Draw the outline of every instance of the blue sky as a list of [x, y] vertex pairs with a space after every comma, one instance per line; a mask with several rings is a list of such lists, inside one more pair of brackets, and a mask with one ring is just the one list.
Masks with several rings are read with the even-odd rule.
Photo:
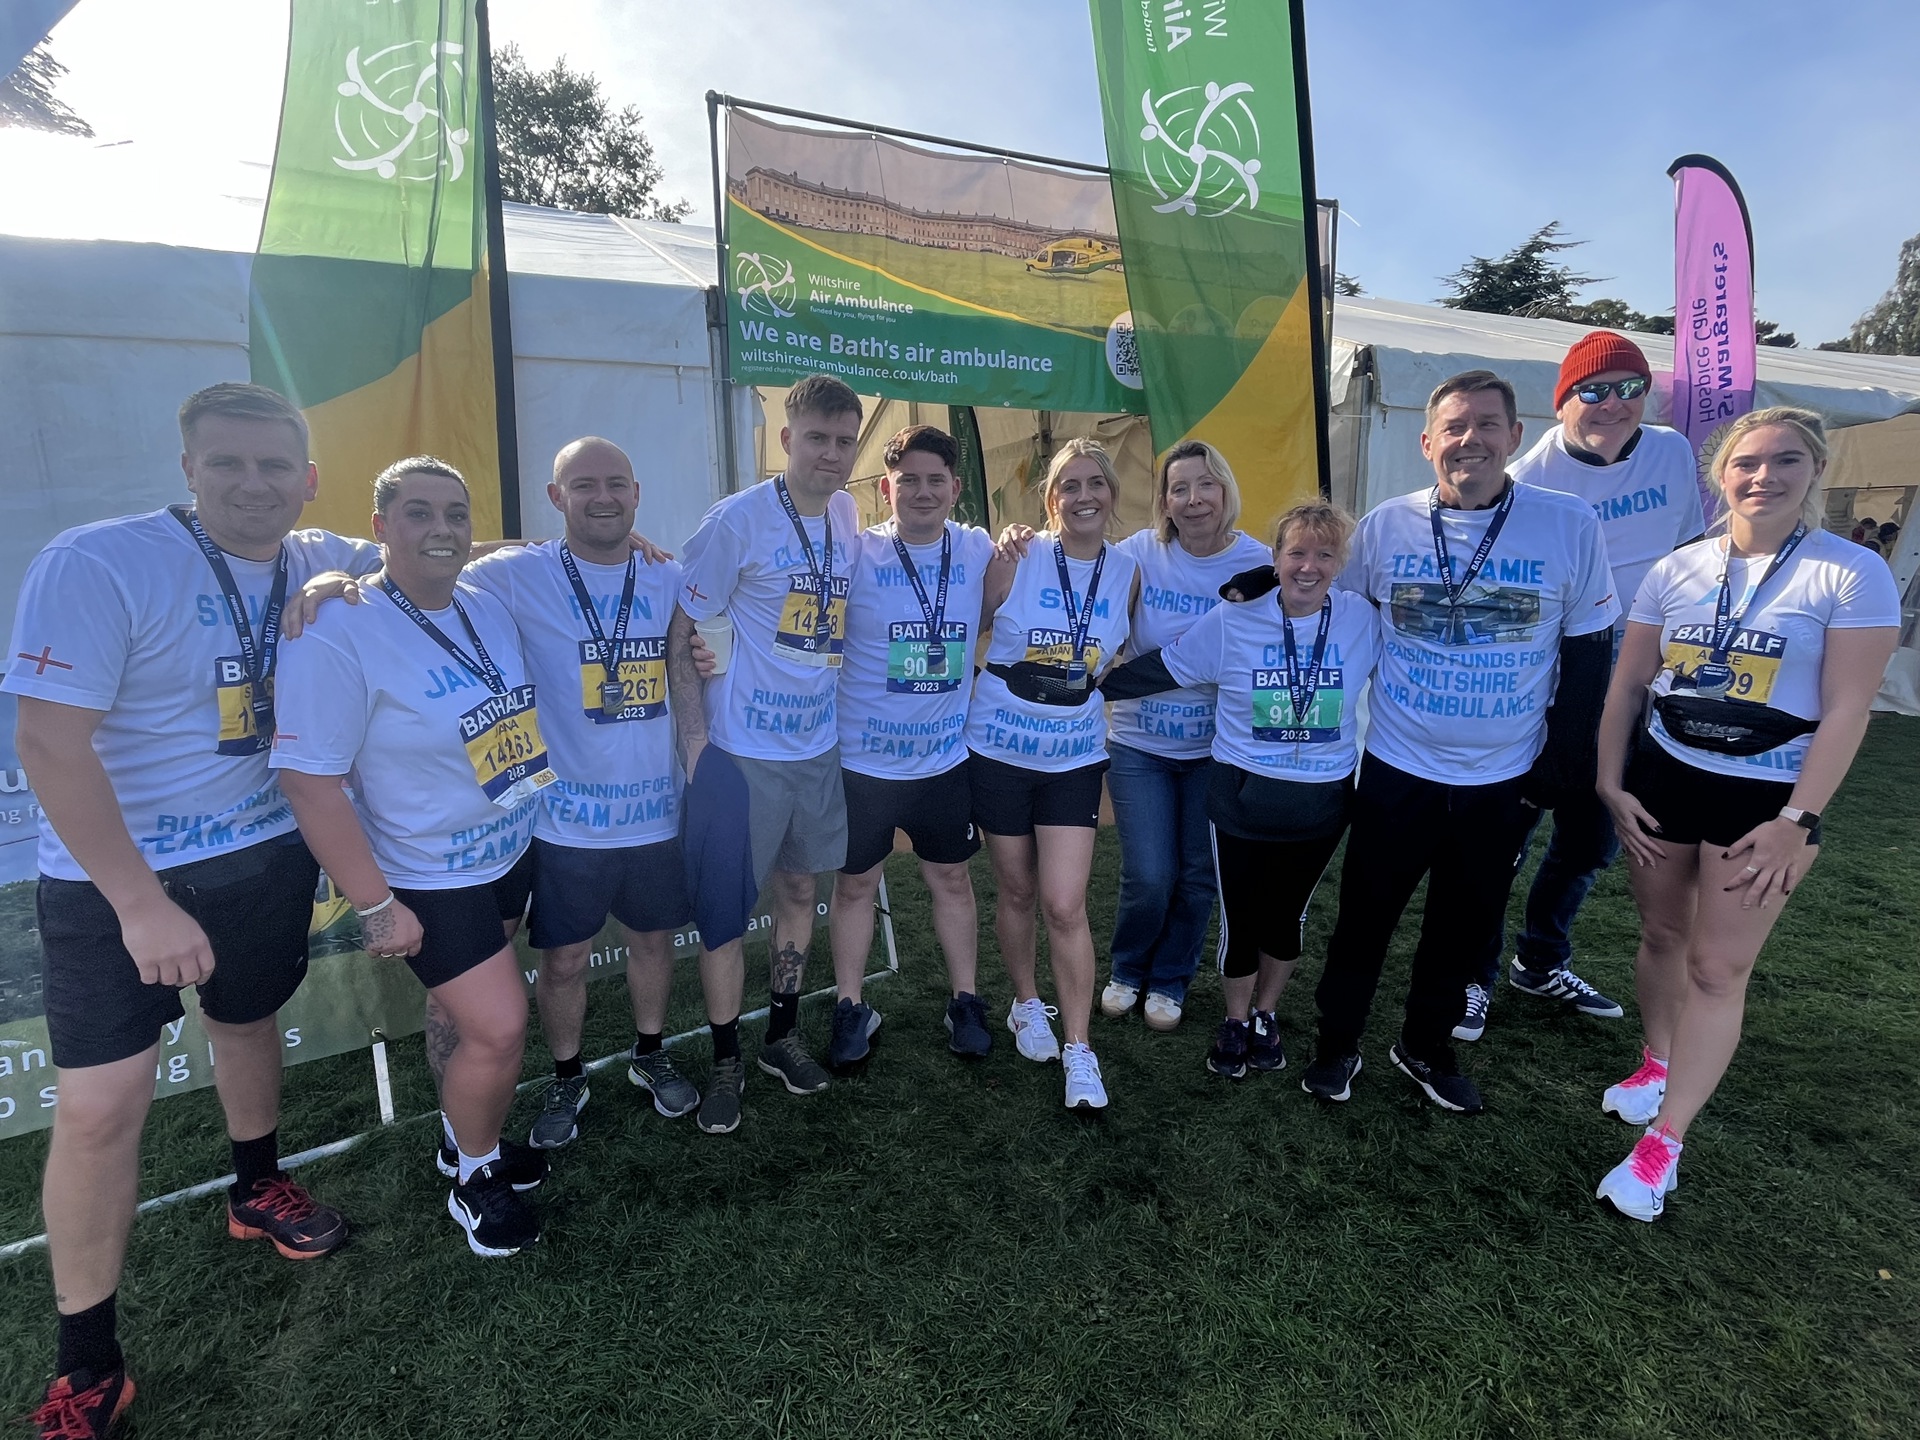
[[[1613, 278], [1589, 291], [1657, 311], [1671, 305], [1671, 185], [1664, 168], [1687, 151], [1714, 153], [1740, 178], [1754, 216], [1759, 311], [1811, 343], [1837, 336], [1890, 284], [1900, 241], [1920, 231], [1920, 105], [1912, 78], [1920, 46], [1920, 5], [1910, 0], [1742, 0], [1592, 0], [1582, 5], [1490, 0], [1463, 6], [1401, 0], [1306, 0], [1319, 190], [1343, 202], [1339, 263], [1374, 295], [1426, 302], [1467, 255], [1502, 253], [1549, 219], [1590, 243], [1570, 257], [1582, 271]], [[516, 41], [537, 64], [561, 55], [598, 75], [617, 102], [638, 105], [667, 169], [667, 193], [694, 201], [696, 220], [709, 214], [705, 89], [1096, 162], [1105, 152], [1085, 0], [491, 0], [496, 41]], [[285, 33], [285, 0], [195, 0], [192, 27], [154, 0], [84, 0], [55, 33], [55, 53], [74, 70], [60, 91], [108, 138], [208, 158], [271, 159]]]

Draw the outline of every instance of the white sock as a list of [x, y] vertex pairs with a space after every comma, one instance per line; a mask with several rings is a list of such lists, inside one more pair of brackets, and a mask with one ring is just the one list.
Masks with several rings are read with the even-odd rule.
[[443, 1137], [443, 1144], [445, 1148], [452, 1148], [457, 1150], [457, 1141], [450, 1120], [443, 1110], [441, 1114]]
[[479, 1169], [501, 1158], [501, 1151], [497, 1142], [486, 1154], [478, 1157], [471, 1156], [463, 1151], [458, 1151], [458, 1183], [466, 1185]]

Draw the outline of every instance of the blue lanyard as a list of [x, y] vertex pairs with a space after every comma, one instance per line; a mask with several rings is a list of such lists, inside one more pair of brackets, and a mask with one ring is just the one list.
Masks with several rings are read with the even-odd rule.
[[602, 665], [610, 680], [614, 675], [620, 649], [624, 641], [630, 619], [637, 578], [637, 562], [632, 552], [628, 555], [623, 589], [610, 644], [602, 628], [594, 605], [568, 546], [563, 543], [559, 548], [560, 559], [591, 634], [602, 658]]
[[1055, 558], [1061, 588], [1062, 606], [1072, 627], [1069, 632], [1072, 657], [1070, 670], [1085, 671], [1085, 649], [1093, 618], [1095, 601], [1107, 551], [1104, 542], [1094, 562], [1094, 567], [1077, 622], [1073, 617], [1073, 590], [1064, 547], [1057, 536], [1054, 541]]
[[223, 552], [210, 538], [192, 508], [171, 505], [169, 512], [187, 529], [215, 575], [234, 628], [250, 688], [250, 700], [257, 736], [272, 737], [275, 729], [272, 701], [265, 682], [275, 671], [281, 617], [288, 589], [289, 567], [284, 543], [278, 548], [275, 577], [262, 618], [260, 637], [256, 641], [242, 597]]
[[1308, 669], [1303, 676], [1299, 670], [1292, 619], [1281, 606], [1287, 667], [1286, 676], [1289, 694], [1293, 707], [1293, 724], [1302, 728], [1308, 725], [1308, 714], [1316, 700], [1321, 670], [1333, 612], [1330, 593], [1323, 601], [1318, 628]]
[[461, 649], [384, 574], [378, 584], [398, 609], [411, 620], [471, 674], [484, 682], [494, 695], [505, 695], [508, 688], [500, 671], [488, 654], [468, 616], [456, 597], [450, 602], [473, 644], [477, 659], [470, 657]]
[[949, 584], [951, 549], [951, 531], [943, 527], [939, 573], [934, 600], [929, 604], [927, 593], [907, 548], [898, 534], [897, 524], [891, 537], [892, 543], [928, 626], [928, 641], [937, 642], [943, 639], [942, 626]]
[[810, 573], [820, 585], [815, 620], [815, 637], [818, 642], [825, 643], [830, 639], [832, 631], [831, 600], [833, 553], [833, 535], [829, 511], [823, 511], [824, 541], [824, 565], [817, 561], [811, 541], [786, 485], [785, 479], [783, 475], [775, 477], [776, 493], [800, 540]]
[[1709, 659], [1712, 664], [1723, 665], [1727, 662], [1732, 643], [1752, 606], [1762, 590], [1782, 568], [1807, 534], [1806, 526], [1801, 523], [1783, 543], [1760, 580], [1748, 593], [1737, 614], [1731, 613], [1730, 573], [1732, 540], [1729, 536], [1720, 577], [1712, 644]]
[[1441, 507], [1438, 486], [1434, 488], [1429, 497], [1429, 512], [1436, 562], [1450, 607], [1457, 607], [1483, 567], [1512, 509], [1517, 488], [1510, 480], [1506, 491], [1466, 569], [1457, 584], [1440, 516]]

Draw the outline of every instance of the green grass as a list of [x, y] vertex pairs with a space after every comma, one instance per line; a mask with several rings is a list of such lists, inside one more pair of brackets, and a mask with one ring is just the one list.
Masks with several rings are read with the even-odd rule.
[[[661, 1120], [609, 1071], [542, 1201], [548, 1236], [528, 1257], [493, 1264], [472, 1258], [445, 1216], [425, 1125], [402, 1125], [305, 1173], [359, 1228], [340, 1257], [300, 1268], [224, 1238], [218, 1199], [183, 1204], [138, 1224], [121, 1301], [143, 1436], [662, 1436], [1805, 1437], [1919, 1435], [1920, 1127], [1915, 1120], [1920, 722], [1880, 717], [1830, 818], [1828, 853], [1781, 923], [1751, 986], [1746, 1044], [1690, 1143], [1683, 1187], [1659, 1225], [1638, 1226], [1596, 1208], [1591, 1189], [1632, 1137], [1596, 1100], [1636, 1059], [1634, 1022], [1581, 1021], [1504, 990], [1467, 1067], [1488, 1093], [1489, 1114], [1469, 1120], [1428, 1109], [1385, 1063], [1412, 935], [1403, 924], [1352, 1103], [1319, 1109], [1296, 1086], [1333, 894], [1323, 891], [1302, 974], [1282, 1013], [1295, 1070], [1233, 1087], [1200, 1067], [1219, 987], [1203, 975], [1186, 1029], [1167, 1037], [1095, 1020], [1114, 1108], [1091, 1124], [1062, 1113], [1059, 1070], [1019, 1062], [1001, 1031], [990, 1060], [969, 1068], [945, 1054], [938, 1025], [944, 996], [918, 882], [894, 862], [905, 975], [871, 988], [888, 1021], [867, 1074], [800, 1101], [755, 1072], [742, 1131], [719, 1139]], [[39, 1253], [0, 1265], [0, 1414], [30, 1408], [52, 1362], [46, 1261]], [[289, 1072], [289, 1148], [364, 1129], [374, 1111], [365, 1057], [340, 1057]], [[213, 1094], [201, 1091], [157, 1106], [147, 1148], [146, 1194], [218, 1174], [225, 1156]], [[1576, 932], [1583, 975], [1625, 997], [1636, 927], [1623, 873], [1605, 875]], [[0, 1240], [36, 1232], [41, 1135], [0, 1146]], [[594, 990], [592, 1054], [625, 1043], [618, 982]], [[402, 1114], [430, 1105], [417, 1040], [396, 1047]], [[1096, 936], [1112, 921], [1114, 847], [1104, 833], [1092, 899]], [[987, 933], [984, 991], [996, 1007], [1008, 993]], [[824, 1010], [814, 1003], [804, 1023], [823, 1045]]]

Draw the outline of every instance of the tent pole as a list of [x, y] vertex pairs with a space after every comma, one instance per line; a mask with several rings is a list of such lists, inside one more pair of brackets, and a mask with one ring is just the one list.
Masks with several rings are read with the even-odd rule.
[[737, 445], [730, 363], [730, 333], [727, 327], [726, 297], [729, 273], [729, 258], [719, 124], [720, 111], [728, 98], [710, 89], [705, 95], [709, 124], [715, 238], [719, 283], [714, 311], [719, 323], [720, 341], [716, 355], [720, 437], [723, 452], [721, 464], [722, 495], [733, 494], [739, 489]]

